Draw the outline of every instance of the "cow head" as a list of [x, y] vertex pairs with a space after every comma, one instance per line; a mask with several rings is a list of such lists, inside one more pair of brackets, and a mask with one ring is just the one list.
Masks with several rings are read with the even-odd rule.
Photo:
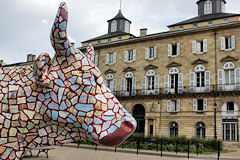
[[68, 126], [70, 130], [82, 136], [86, 135], [86, 137], [91, 139], [100, 144], [108, 146], [115, 146], [120, 144], [128, 137], [132, 134], [136, 127], [136, 121], [119, 102], [104, 83], [101, 74], [99, 70], [86, 55], [82, 54], [79, 50], [73, 48], [67, 37], [66, 28], [67, 30], [68, 11], [65, 3], [61, 3], [59, 7], [55, 21], [52, 28], [50, 37], [52, 45], [56, 52], [55, 56], [51, 62], [44, 60], [49, 57], [45, 55], [37, 60], [41, 67], [39, 67], [38, 79], [45, 90], [45, 104], [47, 107], [47, 114], [49, 118], [60, 123]]

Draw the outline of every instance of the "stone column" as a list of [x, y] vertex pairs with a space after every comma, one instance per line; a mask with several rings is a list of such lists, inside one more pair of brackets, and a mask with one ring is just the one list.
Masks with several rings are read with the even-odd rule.
[[148, 122], [148, 118], [145, 118], [145, 128], [144, 135], [147, 136], [149, 135], [149, 129]]

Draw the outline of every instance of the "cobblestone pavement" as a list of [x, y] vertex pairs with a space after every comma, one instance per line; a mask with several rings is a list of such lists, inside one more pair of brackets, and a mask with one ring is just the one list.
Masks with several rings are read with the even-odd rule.
[[[103, 147], [98, 147], [97, 151], [94, 150], [95, 148], [91, 146], [81, 146], [78, 150], [76, 147], [76, 143], [75, 145], [71, 144], [67, 145], [62, 146], [64, 147], [57, 146], [56, 145], [54, 150], [49, 151], [49, 158], [44, 158], [46, 157], [45, 153], [40, 153], [40, 157], [33, 157], [27, 156], [30, 154], [28, 154], [22, 159], [25, 160], [178, 160], [187, 159], [187, 155], [185, 152], [184, 154], [180, 153], [177, 155], [174, 153], [164, 153], [164, 155], [161, 159], [160, 154], [155, 151], [142, 151], [137, 155], [135, 150], [126, 150], [118, 149], [116, 153], [115, 153], [114, 149], [107, 148]], [[240, 148], [236, 148], [237, 152], [225, 153], [221, 155], [221, 160], [240, 160]], [[201, 159], [208, 160], [216, 160], [216, 154], [212, 154], [214, 155], [202, 155], [198, 157], [195, 156], [197, 155], [190, 155], [190, 159], [193, 160]], [[37, 151], [33, 151], [33, 155], [37, 155]]]

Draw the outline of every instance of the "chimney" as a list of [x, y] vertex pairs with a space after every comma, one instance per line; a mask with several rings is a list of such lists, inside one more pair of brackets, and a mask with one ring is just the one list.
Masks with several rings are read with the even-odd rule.
[[0, 66], [3, 66], [7, 64], [2, 60], [0, 60]]
[[140, 29], [140, 37], [148, 35], [147, 34], [147, 28], [144, 28]]
[[28, 54], [27, 57], [27, 62], [33, 62], [35, 60], [36, 56], [32, 54]]
[[72, 47], [74, 47], [75, 43], [73, 42], [71, 42]]

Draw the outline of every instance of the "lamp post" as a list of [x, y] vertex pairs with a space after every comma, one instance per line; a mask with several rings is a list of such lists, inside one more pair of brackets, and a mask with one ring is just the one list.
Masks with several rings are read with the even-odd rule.
[[217, 135], [216, 122], [216, 110], [217, 108], [216, 97], [214, 97], [214, 138], [217, 139]]

